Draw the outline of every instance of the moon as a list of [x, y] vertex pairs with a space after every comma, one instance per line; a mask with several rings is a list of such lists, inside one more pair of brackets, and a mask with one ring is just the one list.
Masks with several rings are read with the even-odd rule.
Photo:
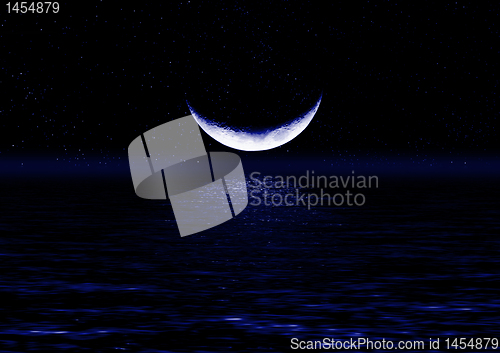
[[229, 147], [240, 150], [247, 151], [259, 151], [272, 149], [280, 146], [290, 141], [299, 135], [309, 124], [312, 120], [318, 109], [322, 98], [322, 92], [315, 104], [303, 114], [281, 125], [259, 131], [252, 131], [249, 129], [237, 128], [220, 123], [201, 115], [192, 107], [188, 101], [186, 102], [192, 115], [202, 129], [210, 136], [219, 142]]

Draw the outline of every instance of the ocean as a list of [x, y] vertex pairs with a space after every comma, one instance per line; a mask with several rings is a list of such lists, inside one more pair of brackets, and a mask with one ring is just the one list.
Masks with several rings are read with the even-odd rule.
[[248, 206], [239, 216], [221, 225], [186, 237], [180, 237], [169, 200], [142, 200], [135, 195], [129, 173], [105, 175], [84, 174], [7, 177], [2, 178], [2, 206], [0, 248], [0, 346], [2, 352], [292, 352], [292, 339], [311, 341], [327, 338], [342, 340], [363, 338], [398, 341], [440, 339], [444, 351], [443, 339], [459, 337], [500, 337], [500, 236], [499, 188], [497, 178], [406, 176], [394, 178], [380, 176], [379, 188], [367, 190], [364, 206]]

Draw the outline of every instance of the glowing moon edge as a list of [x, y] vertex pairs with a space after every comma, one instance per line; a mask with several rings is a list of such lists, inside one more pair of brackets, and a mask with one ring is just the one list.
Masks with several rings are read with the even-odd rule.
[[210, 136], [222, 144], [235, 149], [246, 151], [260, 151], [272, 149], [280, 146], [292, 140], [305, 130], [312, 120], [318, 109], [321, 101], [323, 93], [321, 93], [319, 98], [315, 105], [304, 114], [276, 128], [263, 131], [258, 133], [238, 130], [210, 120], [197, 113], [187, 101], [186, 102], [192, 115], [200, 127]]

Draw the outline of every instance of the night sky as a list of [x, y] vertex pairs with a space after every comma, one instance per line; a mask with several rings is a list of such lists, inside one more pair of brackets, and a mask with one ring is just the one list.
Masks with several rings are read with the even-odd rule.
[[[198, 104], [232, 113], [233, 119], [246, 119], [261, 110], [267, 119], [300, 110], [311, 92], [323, 91], [323, 99], [316, 115], [307, 129], [295, 139], [277, 149], [261, 152], [234, 151], [243, 157], [276, 160], [286, 157], [290, 160], [319, 159], [333, 165], [414, 165], [423, 167], [480, 164], [498, 166], [498, 88], [500, 55], [499, 38], [500, 7], [497, 3], [419, 2], [410, 5], [392, 1], [367, 1], [355, 6], [343, 1], [320, 5], [286, 2], [232, 2], [227, 7], [218, 2], [183, 1], [179, 2], [125, 4], [102, 2], [61, 3], [57, 14], [8, 13], [5, 5], [0, 16], [1, 122], [3, 135], [0, 147], [0, 160], [4, 170], [30, 168], [128, 168], [127, 149], [130, 142], [141, 133], [158, 125], [190, 114], [186, 99], [198, 100]], [[208, 150], [230, 150], [203, 133]]]

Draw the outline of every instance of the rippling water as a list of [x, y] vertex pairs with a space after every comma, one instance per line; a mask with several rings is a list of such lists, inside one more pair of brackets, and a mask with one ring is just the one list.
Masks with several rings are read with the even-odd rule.
[[130, 179], [120, 178], [19, 179], [3, 181], [0, 250], [0, 290], [2, 301], [0, 309], [0, 345], [5, 352], [58, 351], [81, 352], [105, 352], [112, 351], [153, 352], [290, 351], [290, 338], [310, 339], [362, 337], [399, 340], [444, 337], [491, 337], [500, 334], [499, 248], [500, 211], [498, 205], [500, 190], [493, 181], [409, 179], [380, 180], [380, 189], [370, 191], [363, 207], [283, 207], [249, 206], [236, 218], [217, 227], [192, 236], [180, 238], [168, 201], [141, 200], [134, 195]]

